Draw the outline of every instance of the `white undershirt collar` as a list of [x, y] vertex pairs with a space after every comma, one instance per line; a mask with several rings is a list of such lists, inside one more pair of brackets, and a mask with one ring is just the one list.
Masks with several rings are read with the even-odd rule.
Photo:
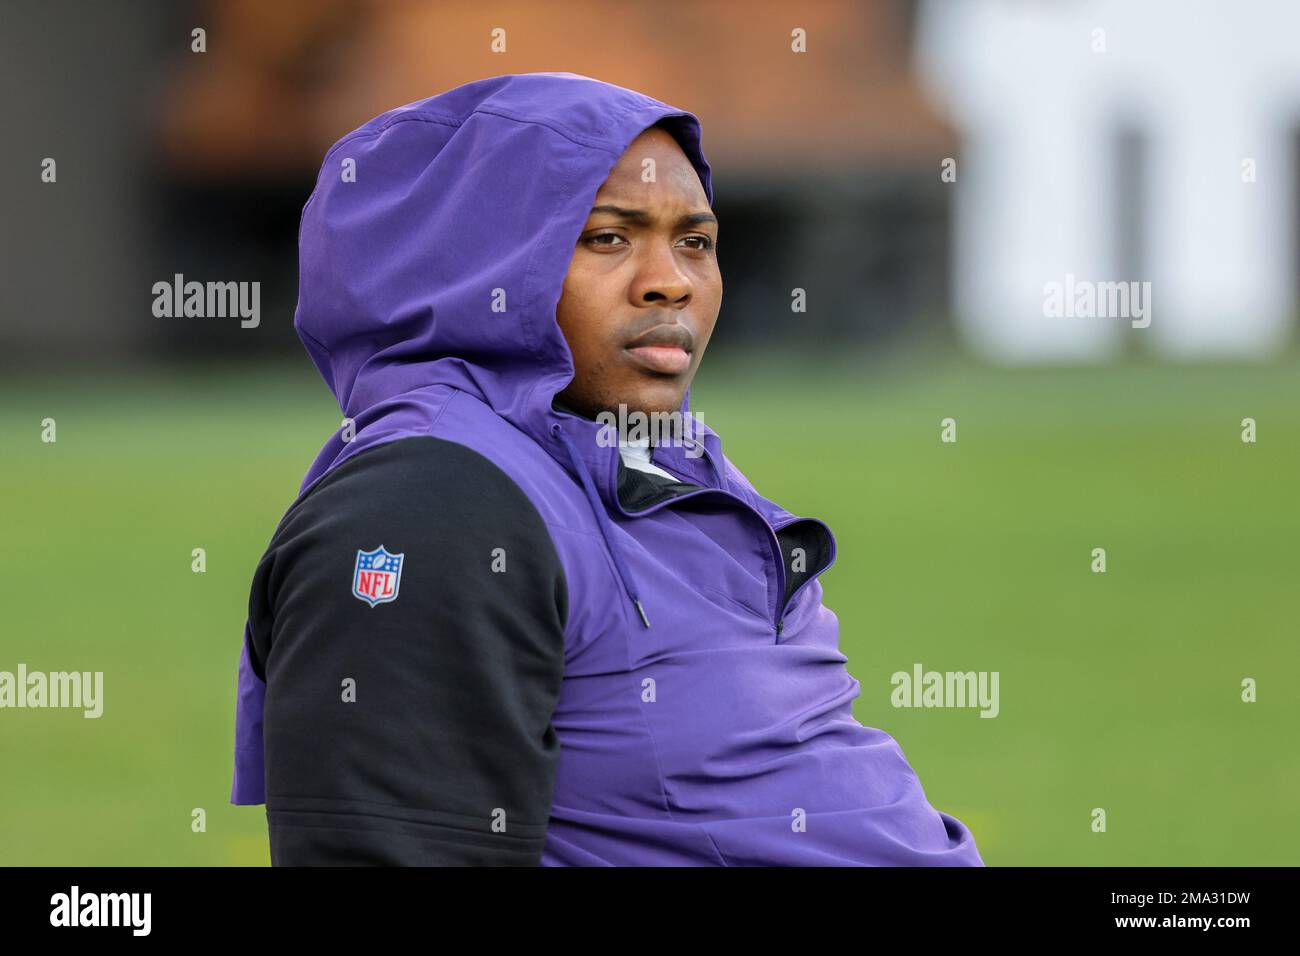
[[663, 477], [679, 483], [679, 478], [656, 466], [650, 461], [651, 449], [649, 439], [645, 438], [637, 441], [620, 441], [619, 448], [620, 454], [625, 465], [629, 468]]

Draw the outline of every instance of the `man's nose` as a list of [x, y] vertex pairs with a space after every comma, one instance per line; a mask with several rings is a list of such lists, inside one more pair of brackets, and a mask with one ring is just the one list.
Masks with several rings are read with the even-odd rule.
[[638, 305], [649, 305], [653, 304], [682, 306], [689, 302], [693, 293], [693, 287], [690, 278], [681, 268], [669, 241], [656, 241], [643, 248], [642, 255], [630, 292], [632, 303]]

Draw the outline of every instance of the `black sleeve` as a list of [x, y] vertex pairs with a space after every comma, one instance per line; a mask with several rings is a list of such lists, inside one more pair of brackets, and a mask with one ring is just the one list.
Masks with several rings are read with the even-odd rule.
[[263, 724], [268, 824], [272, 865], [538, 865], [550, 811], [560, 744], [550, 722], [562, 680], [568, 595], [562, 567], [542, 517], [516, 484], [492, 462], [464, 446], [431, 437], [412, 437], [364, 450], [326, 475], [287, 512], [255, 572], [250, 598], [252, 666], [267, 683]]

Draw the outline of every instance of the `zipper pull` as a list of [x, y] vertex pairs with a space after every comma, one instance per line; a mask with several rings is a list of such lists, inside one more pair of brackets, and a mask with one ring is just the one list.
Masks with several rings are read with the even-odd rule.
[[777, 623], [776, 626], [776, 634], [778, 637], [782, 634], [784, 622], [782, 617]]

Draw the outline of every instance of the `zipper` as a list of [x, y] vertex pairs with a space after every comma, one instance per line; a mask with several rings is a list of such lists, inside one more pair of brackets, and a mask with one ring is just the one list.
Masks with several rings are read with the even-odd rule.
[[793, 524], [803, 521], [812, 521], [819, 525], [825, 530], [831, 549], [829, 559], [821, 569], [809, 575], [807, 579], [795, 589], [782, 609], [782, 616], [777, 625], [777, 631], [778, 637], [783, 629], [783, 620], [785, 611], [797, 598], [802, 591], [834, 565], [837, 556], [833, 534], [825, 522], [815, 518], [805, 518], [797, 516], [773, 529], [774, 534]]
[[[708, 494], [722, 495], [739, 503], [743, 509], [757, 518], [765, 530], [777, 573], [778, 583], [774, 600], [775, 609], [771, 621], [775, 636], [779, 638], [783, 631], [786, 610], [809, 584], [832, 566], [835, 560], [834, 539], [829, 527], [821, 519], [795, 517], [774, 528], [767, 521], [749, 502], [731, 492], [713, 488], [702, 489], [669, 498], [636, 512], [625, 511], [619, 503], [619, 510], [629, 516], [639, 516], [654, 512], [675, 502]], [[824, 528], [831, 543], [831, 558], [824, 567], [810, 576], [790, 595], [789, 599], [783, 601], [786, 581], [785, 558], [776, 532], [802, 520], [814, 521]], [[701, 442], [701, 447], [715, 473], [720, 476], [721, 472], [708, 449]]]
[[[786, 611], [804, 589], [834, 564], [837, 555], [834, 536], [827, 524], [820, 519], [795, 516], [775, 527], [770, 526], [765, 518], [755, 509], [742, 499], [738, 499], [753, 513], [757, 515], [767, 531], [772, 551], [776, 555], [780, 581], [777, 600], [778, 606], [774, 630], [777, 637], [781, 635], [784, 625], [784, 618]], [[795, 590], [782, 605], [781, 600], [785, 592], [785, 556], [780, 547], [778, 532], [793, 524], [803, 520], [811, 521], [821, 526], [825, 532], [830, 546], [830, 556], [824, 567], [812, 574], [801, 584]], [[705, 444], [700, 442], [700, 448], [716, 475], [721, 476], [723, 473]]]
[[[828, 526], [820, 520], [795, 517], [775, 528], [748, 502], [734, 493], [717, 488], [703, 488], [665, 499], [638, 511], [627, 511], [614, 493], [615, 506], [624, 516], [633, 517], [649, 514], [666, 507], [675, 502], [710, 494], [723, 496], [736, 502], [746, 511], [758, 519], [765, 531], [769, 547], [778, 575], [778, 587], [774, 600], [775, 610], [770, 619], [775, 636], [779, 638], [783, 631], [785, 611], [804, 588], [832, 566], [835, 559], [834, 539]], [[785, 569], [784, 558], [776, 532], [800, 520], [810, 520], [816, 522], [826, 529], [832, 548], [831, 559], [823, 568], [799, 586], [787, 601], [782, 602], [785, 589]], [[698, 442], [715, 475], [720, 479], [723, 474], [704, 442]], [[617, 478], [618, 457], [617, 452], [610, 460], [610, 467], [614, 472], [613, 480], [616, 488]], [[560, 412], [561, 416], [577, 418], [570, 413]]]
[[[786, 571], [785, 573], [784, 555], [781, 549], [780, 542], [774, 531], [762, 516], [758, 516], [768, 533], [769, 543], [775, 556], [778, 575], [778, 583], [775, 600], [776, 610], [774, 629], [777, 637], [782, 634], [785, 609], [789, 602], [784, 602]], [[754, 513], [759, 514], [751, 508]]]
[[778, 577], [778, 588], [774, 595], [775, 612], [769, 620], [778, 637], [783, 629], [784, 606], [781, 601], [785, 588], [784, 558], [781, 551], [779, 541], [767, 521], [746, 501], [733, 493], [717, 489], [705, 488], [666, 499], [639, 511], [631, 512], [625, 511], [620, 504], [620, 510], [630, 517], [642, 516], [662, 509], [673, 503], [706, 495], [718, 495], [739, 503], [742, 509], [758, 520], [766, 532], [769, 547]]

